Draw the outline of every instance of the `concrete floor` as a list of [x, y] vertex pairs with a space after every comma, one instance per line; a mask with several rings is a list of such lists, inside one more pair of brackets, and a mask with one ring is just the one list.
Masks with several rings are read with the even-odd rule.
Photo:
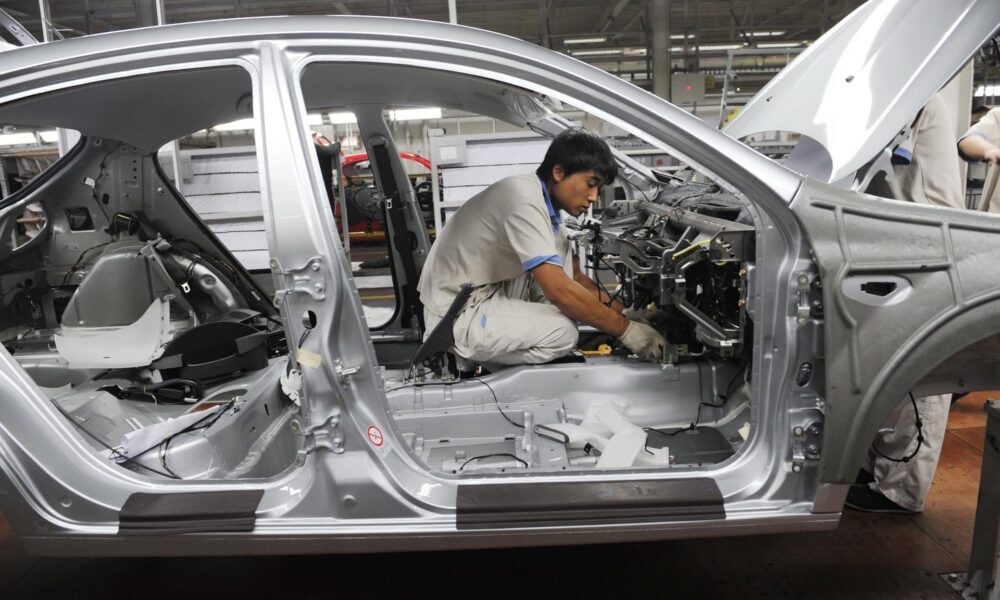
[[34, 558], [23, 553], [11, 528], [0, 518], [0, 598], [175, 598], [198, 597], [235, 598], [407, 598], [448, 597], [477, 598], [584, 596], [588, 598], [658, 597], [741, 598], [957, 598], [939, 574], [965, 570], [970, 549], [985, 428], [982, 404], [988, 394], [974, 394], [954, 406], [938, 472], [924, 513], [916, 516], [876, 515], [847, 511], [838, 530], [822, 533], [559, 548], [358, 556], [321, 556], [264, 558], [68, 559]]

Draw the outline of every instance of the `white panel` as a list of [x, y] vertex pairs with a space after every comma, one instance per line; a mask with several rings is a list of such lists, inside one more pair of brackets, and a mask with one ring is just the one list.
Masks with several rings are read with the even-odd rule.
[[185, 182], [184, 191], [185, 196], [215, 193], [246, 192], [260, 193], [259, 174], [235, 171], [213, 171], [206, 174], [194, 174], [190, 180]]
[[262, 202], [259, 192], [237, 193], [229, 194], [192, 196], [188, 194], [183, 194], [191, 206], [198, 214], [209, 213], [215, 213], [257, 211], [261, 210]]
[[475, 166], [509, 164], [532, 164], [537, 165], [541, 163], [550, 143], [550, 138], [515, 138], [507, 140], [503, 139], [470, 142], [467, 144], [465, 166]]
[[268, 251], [264, 250], [256, 250], [252, 251], [238, 251], [233, 253], [239, 262], [248, 270], [270, 270], [269, 263], [270, 256]]
[[230, 251], [267, 250], [267, 244], [266, 233], [263, 231], [245, 231], [243, 232], [218, 232], [216, 235], [220, 240]]
[[474, 186], [447, 188], [443, 189], [443, 202], [447, 203], [452, 202], [459, 202], [467, 200], [488, 187], [484, 185], [482, 186]]
[[356, 276], [354, 279], [357, 289], [370, 289], [393, 288], [392, 276]]
[[532, 172], [537, 168], [537, 164], [513, 164], [509, 165], [485, 166], [442, 169], [442, 183], [445, 187], [466, 186], [486, 186], [512, 175], [521, 175]]
[[265, 226], [262, 218], [251, 219], [235, 221], [217, 221], [212, 218], [216, 215], [210, 213], [200, 215], [207, 223], [210, 229], [215, 233], [249, 231], [265, 231]]

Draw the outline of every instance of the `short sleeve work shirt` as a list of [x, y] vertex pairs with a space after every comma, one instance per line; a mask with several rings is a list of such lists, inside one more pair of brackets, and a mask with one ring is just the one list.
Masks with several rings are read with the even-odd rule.
[[497, 182], [470, 199], [452, 216], [434, 244], [425, 264], [418, 286], [424, 306], [435, 315], [444, 315], [463, 283], [471, 283], [477, 287], [513, 279], [543, 263], [563, 266], [563, 257], [567, 256], [568, 242], [558, 213], [554, 209], [540, 180], [534, 173], [508, 177]]

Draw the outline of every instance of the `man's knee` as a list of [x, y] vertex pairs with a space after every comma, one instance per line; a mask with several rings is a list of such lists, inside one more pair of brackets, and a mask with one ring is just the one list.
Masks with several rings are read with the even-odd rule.
[[558, 356], [565, 354], [576, 348], [578, 343], [579, 331], [575, 322], [564, 316], [561, 315], [553, 320], [554, 325], [549, 335], [547, 335], [540, 345], [545, 348], [550, 350]]

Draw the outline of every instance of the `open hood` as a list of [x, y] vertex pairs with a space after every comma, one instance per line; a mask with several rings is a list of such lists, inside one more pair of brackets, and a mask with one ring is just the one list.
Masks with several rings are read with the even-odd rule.
[[843, 182], [872, 160], [902, 132], [929, 98], [952, 78], [1000, 25], [1000, 0], [871, 0], [841, 21], [768, 83], [724, 130], [738, 140], [752, 134], [771, 131], [795, 132], [804, 136], [786, 166], [828, 182]]

